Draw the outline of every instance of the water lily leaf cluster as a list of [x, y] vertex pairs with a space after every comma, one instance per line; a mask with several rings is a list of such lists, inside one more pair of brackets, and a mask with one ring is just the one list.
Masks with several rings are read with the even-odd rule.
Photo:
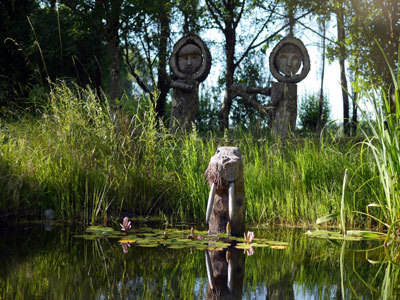
[[110, 227], [95, 226], [91, 226], [86, 229], [87, 234], [83, 235], [77, 235], [76, 237], [92, 240], [106, 238], [117, 238], [119, 243], [124, 244], [135, 245], [141, 247], [153, 247], [164, 246], [171, 249], [193, 248], [201, 250], [222, 250], [234, 244], [237, 249], [248, 249], [252, 247], [269, 247], [275, 249], [285, 249], [288, 243], [272, 241], [258, 238], [253, 239], [251, 243], [246, 242], [244, 238], [235, 237], [224, 234], [212, 235], [208, 235], [206, 231], [200, 231], [176, 229], [157, 229], [144, 227], [131, 229], [125, 232], [117, 231]]
[[346, 235], [340, 232], [325, 230], [315, 230], [313, 231], [307, 231], [306, 234], [310, 237], [327, 239], [336, 240], [360, 241], [363, 240], [374, 240], [385, 239], [386, 235], [382, 233], [369, 231], [355, 230], [350, 230], [346, 231]]

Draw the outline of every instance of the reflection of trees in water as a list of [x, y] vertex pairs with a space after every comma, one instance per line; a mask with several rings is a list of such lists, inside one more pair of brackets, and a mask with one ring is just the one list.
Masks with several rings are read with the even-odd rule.
[[[283, 230], [274, 235], [270, 239], [285, 241], [289, 243], [286, 250], [256, 249], [255, 256], [246, 260], [246, 274], [244, 284], [244, 294], [250, 294], [265, 287], [267, 296], [271, 299], [292, 299], [297, 295], [319, 299], [342, 299], [341, 283], [342, 279], [340, 269], [340, 255], [342, 248], [342, 242], [317, 239], [305, 238], [302, 232]], [[343, 268], [345, 292], [349, 297], [353, 295], [352, 288], [358, 296], [362, 296], [366, 299], [375, 299], [377, 295], [366, 287], [360, 278], [372, 280], [376, 274], [379, 267], [368, 263], [365, 259], [365, 252], [357, 250], [363, 250], [374, 247], [375, 242], [359, 242], [355, 243], [347, 243], [343, 256], [344, 261]], [[382, 276], [378, 276], [375, 281], [382, 282]], [[358, 273], [357, 275], [353, 269], [353, 260]], [[256, 236], [261, 235], [256, 232]]]
[[[232, 249], [227, 261], [227, 250], [211, 252], [210, 260], [214, 259], [215, 292], [219, 284], [219, 292], [213, 293], [208, 285], [207, 271], [204, 250], [153, 248], [142, 248], [132, 245], [125, 255], [121, 246], [116, 240], [87, 241], [82, 239], [73, 238], [74, 232], [56, 227], [52, 232], [47, 232], [39, 226], [38, 230], [29, 229], [0, 235], [0, 298], [15, 299], [17, 294], [28, 299], [33, 295], [44, 298], [64, 299], [92, 299], [99, 295], [108, 296], [117, 299], [142, 298], [161, 299], [204, 298], [215, 299], [219, 295], [229, 296], [228, 276], [229, 258], [232, 263], [233, 274], [243, 274], [232, 278], [233, 295], [241, 295], [247, 299], [256, 294], [268, 299], [290, 299], [303, 294], [305, 298], [330, 299], [341, 299], [341, 284], [343, 279], [347, 299], [356, 298], [351, 289], [360, 297], [367, 299], [376, 299], [384, 295], [389, 299], [399, 297], [400, 266], [394, 262], [385, 262], [383, 246], [368, 254], [369, 261], [384, 261], [379, 264], [371, 264], [367, 262], [365, 253], [356, 251], [375, 247], [373, 242], [347, 242], [342, 255], [342, 277], [340, 269], [342, 242], [306, 238], [302, 232], [290, 231], [264, 231], [268, 239], [288, 242], [289, 246], [284, 250], [275, 250], [267, 248], [256, 248], [253, 256], [244, 257], [242, 250]], [[393, 248], [393, 257], [399, 253], [398, 249]], [[263, 234], [256, 231], [256, 238]]]

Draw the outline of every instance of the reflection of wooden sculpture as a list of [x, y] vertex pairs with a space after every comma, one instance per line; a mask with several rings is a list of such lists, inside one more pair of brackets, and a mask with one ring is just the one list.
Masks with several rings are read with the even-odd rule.
[[243, 282], [245, 271], [245, 257], [242, 250], [232, 248], [229, 250], [224, 250], [220, 251], [214, 250], [205, 250], [205, 256], [208, 282], [206, 299], [242, 299], [242, 294]]
[[171, 131], [175, 132], [179, 128], [186, 130], [190, 129], [195, 119], [198, 109], [198, 89], [199, 83], [205, 80], [209, 73], [211, 66], [211, 55], [205, 43], [196, 34], [188, 34], [177, 42], [174, 46], [170, 59], [170, 68], [174, 75], [172, 79], [168, 77], [167, 79], [174, 90], [172, 101], [171, 120], [170, 125]]

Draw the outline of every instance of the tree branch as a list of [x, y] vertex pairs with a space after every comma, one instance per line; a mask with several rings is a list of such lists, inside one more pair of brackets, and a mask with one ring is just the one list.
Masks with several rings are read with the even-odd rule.
[[206, 0], [206, 4], [211, 15], [215, 22], [222, 32], [225, 32], [225, 28], [222, 25], [219, 19], [218, 18], [217, 14], [219, 15], [222, 20], [223, 18], [222, 12], [215, 6], [215, 4], [210, 0]]
[[233, 25], [234, 29], [236, 29], [239, 23], [243, 13], [245, 4], [246, 1], [244, 0], [242, 2], [242, 6], [241, 6], [239, 14], [236, 20], [237, 21], [234, 21]]
[[[266, 26], [267, 22], [265, 22], [262, 28], [256, 36], [242, 55], [239, 59], [235, 64], [235, 67], [238, 67], [239, 65], [248, 54], [250, 51], [256, 48], [270, 40], [287, 27], [290, 25], [288, 24], [286, 24], [282, 26], [282, 27], [272, 34], [265, 39], [260, 42], [256, 44], [254, 44], [256, 39], [264, 28]], [[296, 18], [295, 21], [296, 22], [300, 19], [306, 16], [312, 12], [312, 10], [311, 10]]]
[[125, 35], [125, 60], [130, 72], [135, 79], [140, 88], [146, 93], [149, 94], [151, 101], [154, 102], [154, 97], [150, 90], [146, 85], [141, 79], [139, 75], [135, 72], [135, 70], [132, 65], [129, 59], [129, 50], [127, 38]]
[[269, 110], [274, 107], [266, 106], [262, 105], [262, 104], [255, 100], [250, 98], [251, 93], [252, 94], [262, 94], [266, 96], [270, 96], [271, 94], [271, 88], [255, 88], [247, 86], [236, 84], [234, 84], [229, 88], [232, 93], [233, 98], [239, 96], [249, 104], [259, 111], [262, 114], [267, 115], [271, 114]]
[[299, 21], [296, 22], [305, 28], [305, 29], [309, 30], [320, 37], [325, 39], [334, 44], [337, 44], [337, 41], [331, 39], [327, 37], [322, 35], [317, 31], [308, 26], [303, 23]]
[[241, 62], [248, 54], [251, 49], [250, 49], [258, 38], [259, 36], [264, 30], [267, 25], [271, 20], [274, 13], [274, 11], [278, 3], [279, 2], [275, 1], [274, 6], [270, 9], [270, 13], [267, 19], [264, 23], [260, 30], [258, 32], [250, 43], [248, 47], [240, 58], [235, 65], [236, 68]]

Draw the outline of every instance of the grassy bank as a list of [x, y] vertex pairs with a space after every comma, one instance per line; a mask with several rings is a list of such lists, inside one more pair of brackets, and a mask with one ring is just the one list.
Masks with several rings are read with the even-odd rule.
[[110, 109], [89, 91], [58, 84], [54, 86], [50, 96], [50, 104], [39, 118], [26, 115], [15, 121], [1, 121], [0, 134], [0, 215], [17, 214], [43, 215], [43, 211], [48, 208], [54, 209], [59, 218], [70, 220], [77, 219], [90, 222], [106, 219], [107, 213], [116, 216], [122, 211], [141, 216], [157, 215], [174, 220], [187, 220], [204, 221], [206, 202], [209, 189], [203, 174], [211, 157], [219, 145], [238, 145], [244, 157], [247, 212], [248, 221], [254, 223], [276, 222], [294, 224], [314, 223], [317, 218], [340, 210], [344, 169], [349, 169], [349, 182], [346, 189], [345, 208], [347, 223], [351, 226], [365, 225], [365, 217], [353, 211], [366, 211], [366, 205], [374, 201], [374, 191], [378, 190], [379, 182], [375, 176], [379, 173], [367, 151], [361, 152], [361, 146], [348, 142], [302, 140], [282, 143], [269, 139], [259, 140], [244, 132], [237, 132], [217, 138], [210, 133], [207, 137], [200, 136], [194, 131], [186, 135], [172, 135], [162, 126], [157, 126], [154, 112], [150, 103], [145, 99], [139, 99], [132, 116], [118, 111], [114, 122]]

